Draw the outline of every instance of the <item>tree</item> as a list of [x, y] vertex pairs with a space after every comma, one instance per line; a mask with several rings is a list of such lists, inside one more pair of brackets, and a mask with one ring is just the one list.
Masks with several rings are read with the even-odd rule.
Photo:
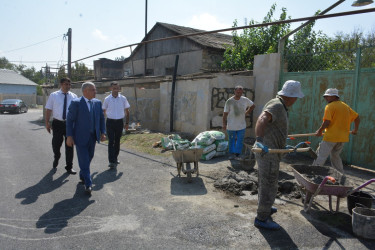
[[15, 66], [15, 65], [11, 63], [4, 57], [0, 57], [0, 69], [5, 69], [14, 70]]
[[115, 61], [124, 61], [126, 58], [123, 56], [119, 57], [115, 57]]
[[94, 78], [93, 77], [93, 70], [88, 68], [84, 63], [80, 63], [76, 62], [74, 67], [71, 68], [71, 79], [73, 82], [76, 81], [81, 81]]
[[[232, 32], [233, 38], [233, 46], [227, 46], [226, 50], [224, 53], [224, 59], [221, 66], [225, 69], [236, 70], [249, 69], [253, 69], [254, 56], [260, 54], [277, 53], [278, 42], [289, 30], [290, 24], [277, 24], [279, 25], [274, 25], [263, 27], [244, 29], [242, 34], [239, 35], [236, 30]], [[273, 17], [276, 8], [276, 4], [273, 4], [262, 23], [267, 23], [277, 21]], [[287, 17], [286, 8], [281, 8], [282, 12], [280, 15], [279, 20], [286, 20], [291, 18]], [[252, 25], [256, 23], [253, 19], [248, 25]], [[235, 19], [233, 27], [237, 27], [237, 22]]]

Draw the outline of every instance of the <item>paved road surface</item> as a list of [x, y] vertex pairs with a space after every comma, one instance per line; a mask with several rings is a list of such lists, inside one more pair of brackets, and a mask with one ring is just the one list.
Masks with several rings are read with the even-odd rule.
[[[107, 147], [102, 144], [97, 145], [92, 165], [93, 185], [93, 193], [91, 197], [84, 195], [84, 187], [78, 184], [78, 176], [66, 175], [64, 168], [64, 161], [60, 159], [60, 164], [56, 171], [52, 170], [52, 160], [51, 137], [40, 122], [41, 110], [30, 109], [28, 113], [18, 115], [0, 114], [0, 186], [1, 194], [0, 217], [0, 249], [232, 249], [307, 248], [358, 249], [375, 248], [374, 242], [356, 239], [347, 229], [335, 229], [335, 226], [326, 226], [301, 213], [301, 204], [290, 203], [280, 206], [275, 218], [284, 228], [277, 232], [260, 231], [253, 226], [256, 202], [230, 197], [214, 189], [212, 178], [203, 175], [191, 184], [187, 184], [185, 178], [175, 178], [176, 171], [173, 159], [160, 158], [124, 150], [120, 154], [121, 164], [116, 172], [107, 168]], [[200, 164], [202, 168], [215, 169], [215, 164]], [[296, 207], [297, 213], [287, 210], [288, 205]], [[77, 157], [74, 158], [74, 168], [78, 170]]]

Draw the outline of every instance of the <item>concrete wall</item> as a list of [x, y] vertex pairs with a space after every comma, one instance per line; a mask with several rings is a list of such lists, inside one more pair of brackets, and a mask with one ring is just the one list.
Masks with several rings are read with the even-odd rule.
[[276, 53], [271, 53], [273, 54], [259, 55], [255, 56], [254, 61], [254, 67], [253, 72], [255, 79], [256, 84], [255, 89], [255, 99], [256, 107], [254, 111], [255, 121], [260, 114], [264, 106], [268, 101], [276, 96], [278, 89], [279, 78], [280, 66], [280, 54]]
[[[193, 76], [182, 76], [177, 78], [174, 103], [173, 127], [175, 131], [191, 133], [196, 135], [202, 131], [211, 130], [220, 130], [222, 126], [222, 117], [225, 101], [234, 94], [234, 87], [239, 84], [244, 87], [244, 95], [253, 100], [256, 106], [255, 111], [247, 118], [247, 125], [246, 136], [254, 137], [254, 129], [256, 120], [260, 113], [265, 103], [274, 97], [277, 91], [279, 73], [279, 58], [278, 54], [255, 56], [254, 71], [254, 76], [249, 76], [231, 73], [204, 74]], [[143, 128], [165, 132], [170, 132], [170, 114], [172, 81], [170, 77], [156, 78], [137, 78], [119, 81], [123, 93], [127, 98], [131, 106], [130, 111], [130, 122], [139, 122]], [[97, 88], [108, 90], [109, 82], [96, 82]], [[102, 94], [97, 94], [97, 98], [103, 101], [109, 92]], [[79, 96], [82, 96], [81, 89], [70, 89]], [[46, 97], [53, 91], [58, 89], [45, 89]]]
[[[203, 131], [215, 129], [221, 129], [222, 123], [222, 117], [225, 101], [232, 96], [235, 85], [240, 84], [244, 86], [250, 99], [254, 99], [254, 85], [255, 87], [254, 77], [248, 76], [240, 76], [225, 74], [215, 74], [192, 79], [177, 79], [176, 86], [174, 112], [174, 130], [191, 133], [195, 135]], [[170, 100], [172, 83], [167, 81], [160, 84], [160, 101], [159, 124], [159, 130], [169, 132], [170, 130]], [[247, 136], [254, 136], [254, 123], [252, 123], [253, 117], [249, 117], [247, 123], [248, 123]]]
[[142, 128], [146, 128], [154, 130], [158, 130], [159, 124], [159, 113], [160, 99], [159, 101], [160, 93], [160, 89], [152, 89], [136, 88], [137, 102], [136, 101], [134, 87], [122, 87], [122, 94], [127, 98], [130, 105], [130, 123], [135, 122], [141, 124]]

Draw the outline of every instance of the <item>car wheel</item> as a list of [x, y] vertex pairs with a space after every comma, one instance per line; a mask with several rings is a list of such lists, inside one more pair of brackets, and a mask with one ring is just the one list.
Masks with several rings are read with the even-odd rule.
[[28, 108], [26, 108], [24, 112], [27, 113], [28, 112]]
[[21, 112], [21, 108], [18, 108], [16, 112], [16, 113], [20, 114]]
[[4, 112], [5, 111], [0, 111], [0, 114], [3, 114]]

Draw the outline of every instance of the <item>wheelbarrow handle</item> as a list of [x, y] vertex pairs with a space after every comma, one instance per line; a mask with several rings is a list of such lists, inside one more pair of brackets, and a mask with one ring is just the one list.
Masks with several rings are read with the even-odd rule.
[[[304, 148], [290, 149], [269, 149], [269, 152], [267, 153], [283, 153], [300, 152], [308, 152], [310, 150], [309, 146], [308, 148]], [[262, 151], [262, 149], [260, 148], [252, 148], [251, 151], [255, 153], [261, 153]]]
[[373, 182], [375, 182], [375, 178], [373, 179], [371, 179], [358, 187], [355, 189], [349, 192], [348, 192], [347, 196], [349, 196], [355, 192], [356, 192], [361, 189]]

